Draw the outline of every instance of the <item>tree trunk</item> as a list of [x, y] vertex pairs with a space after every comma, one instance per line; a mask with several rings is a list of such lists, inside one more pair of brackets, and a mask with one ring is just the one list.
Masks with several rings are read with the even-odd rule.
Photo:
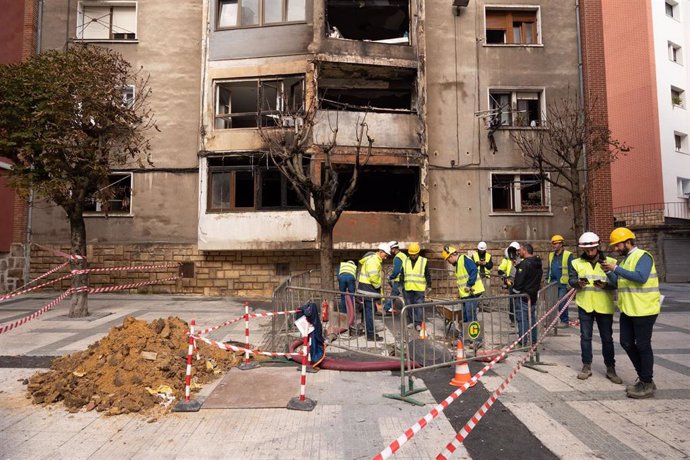
[[321, 226], [320, 231], [320, 243], [319, 247], [320, 253], [320, 266], [321, 288], [327, 290], [334, 290], [334, 277], [333, 252], [333, 227], [325, 227]]
[[[82, 213], [79, 212], [70, 217], [71, 249], [71, 254], [82, 256], [83, 258], [71, 260], [71, 270], [79, 270], [87, 268], [86, 252], [86, 235], [85, 224]], [[88, 287], [88, 274], [78, 274], [72, 277], [72, 288], [76, 290], [82, 288], [83, 290], [76, 292], [72, 295], [72, 300], [69, 317], [74, 318], [84, 317], [89, 315], [88, 308], [88, 292], [84, 289]]]
[[[577, 239], [585, 231], [584, 227], [583, 212], [584, 209], [583, 204], [583, 196], [579, 193], [571, 193], [572, 204], [573, 208], [573, 228]], [[581, 190], [579, 173], [576, 169], [574, 172], [572, 184], [574, 190]]]

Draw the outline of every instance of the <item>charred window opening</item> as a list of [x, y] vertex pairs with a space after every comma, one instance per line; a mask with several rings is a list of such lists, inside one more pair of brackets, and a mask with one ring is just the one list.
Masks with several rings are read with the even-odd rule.
[[334, 110], [388, 112], [410, 112], [416, 109], [416, 69], [373, 66], [352, 65], [333, 63], [323, 63], [319, 69], [318, 86], [320, 105], [321, 109]]
[[[357, 188], [346, 209], [350, 211], [414, 213], [419, 212], [420, 206], [420, 171], [418, 167], [391, 166], [368, 166], [361, 169], [358, 177]], [[349, 184], [353, 169], [353, 165], [337, 165], [336, 170], [339, 174], [339, 182], [337, 196], [338, 200]]]
[[217, 158], [208, 158], [208, 197], [207, 208], [208, 212], [219, 213], [237, 211], [298, 209], [303, 205], [286, 178], [276, 167], [264, 158], [258, 157], [245, 157], [228, 156]]
[[409, 44], [409, 29], [410, 21], [408, 0], [327, 0], [328, 36], [334, 38], [374, 41], [385, 43], [400, 44]]
[[550, 208], [548, 199], [547, 186], [547, 181], [537, 174], [503, 174], [497, 173], [491, 175], [492, 187], [491, 185], [492, 205], [492, 212], [548, 212]]

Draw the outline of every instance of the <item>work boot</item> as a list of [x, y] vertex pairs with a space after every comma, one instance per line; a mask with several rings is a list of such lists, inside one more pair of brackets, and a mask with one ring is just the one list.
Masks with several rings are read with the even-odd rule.
[[[639, 378], [637, 378], [634, 384], [628, 385], [626, 387], [626, 393], [632, 391], [640, 382]], [[652, 385], [654, 391], [655, 389], [656, 391], [657, 387], [653, 381], [652, 379]]]
[[617, 384], [621, 384], [623, 383], [621, 378], [617, 375], [615, 368], [615, 366], [607, 366], [606, 377], [613, 383]]
[[585, 380], [591, 376], [592, 376], [591, 365], [592, 364], [583, 364], [582, 370], [580, 372], [577, 376], [577, 378], [581, 380]]
[[638, 399], [642, 399], [649, 398], [654, 396], [655, 385], [654, 382], [643, 382], [638, 380], [631, 390], [627, 391], [627, 396], [631, 398]]

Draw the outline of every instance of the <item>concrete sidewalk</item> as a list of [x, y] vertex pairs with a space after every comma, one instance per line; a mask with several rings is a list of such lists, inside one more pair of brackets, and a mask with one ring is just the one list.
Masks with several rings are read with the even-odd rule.
[[[1, 367], [0, 372], [0, 457], [5, 458], [233, 458], [253, 459], [292, 458], [371, 458], [436, 405], [429, 391], [415, 396], [427, 404], [421, 408], [381, 397], [381, 393], [396, 392], [401, 380], [388, 372], [370, 373], [346, 373], [327, 371], [307, 375], [307, 396], [318, 401], [315, 411], [303, 413], [281, 409], [218, 409], [189, 414], [173, 414], [154, 420], [138, 415], [105, 417], [95, 412], [69, 414], [60, 405], [50, 409], [30, 405], [20, 380], [29, 376], [37, 369]], [[668, 285], [661, 288], [667, 298], [654, 331], [656, 398], [638, 401], [625, 398], [623, 385], [614, 385], [605, 378], [599, 343], [595, 338], [594, 376], [584, 382], [575, 378], [580, 366], [578, 329], [568, 329], [563, 336], [548, 338], [541, 356], [547, 374], [523, 368], [499, 400], [556, 455], [563, 458], [687, 458], [690, 454], [689, 431], [690, 419], [690, 285]], [[84, 349], [129, 315], [149, 321], [160, 317], [175, 316], [188, 320], [195, 317], [201, 326], [214, 325], [243, 314], [242, 302], [225, 299], [148, 296], [103, 295], [90, 299], [91, 321], [65, 319], [67, 303], [16, 330], [0, 335], [0, 356], [54, 356]], [[443, 413], [398, 451], [395, 458], [434, 458], [456, 432]], [[0, 323], [24, 316], [51, 300], [48, 296], [0, 304]], [[490, 390], [495, 389], [511, 371], [518, 355], [497, 366], [480, 381]], [[505, 456], [535, 458], [534, 452], [510, 451], [510, 433], [494, 434], [499, 437], [482, 439], [479, 428], [466, 441], [506, 442]], [[635, 373], [624, 351], [617, 347], [617, 370], [626, 383], [634, 381]], [[244, 324], [238, 323], [217, 333], [216, 339], [232, 338], [241, 341]], [[295, 396], [299, 390], [298, 373], [287, 367], [286, 372], [295, 373]], [[490, 424], [493, 408], [480, 423]], [[482, 458], [481, 449], [472, 449], [473, 458]], [[614, 337], [619, 338], [616, 321]], [[208, 395], [210, 386], [201, 392]]]

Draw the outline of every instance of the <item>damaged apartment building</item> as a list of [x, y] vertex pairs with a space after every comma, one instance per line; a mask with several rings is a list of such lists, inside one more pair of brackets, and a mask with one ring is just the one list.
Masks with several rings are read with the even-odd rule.
[[[171, 286], [156, 286], [152, 291], [220, 295], [268, 295], [283, 276], [318, 267], [319, 228], [266, 153], [260, 131], [283, 127], [300, 129], [306, 111], [313, 110], [312, 144], [327, 145], [338, 128], [332, 160], [343, 178], [352, 170], [357, 149], [357, 129], [365, 120], [369, 136], [374, 139], [372, 154], [361, 172], [356, 193], [334, 229], [335, 259], [356, 258], [382, 241], [419, 242], [433, 255], [448, 241], [467, 249], [486, 239], [496, 254], [509, 240], [546, 240], [553, 231], [573, 237], [571, 213], [566, 198], [526, 166], [509, 137], [514, 130], [540, 129], [548, 102], [578, 89], [576, 1], [560, 2], [540, 0], [518, 5], [513, 1], [417, 0], [208, 0], [171, 5], [163, 0], [75, 1], [43, 0], [40, 25], [41, 49], [62, 48], [78, 41], [111, 47], [151, 74], [152, 106], [161, 132], [152, 134], [153, 168], [115, 170], [111, 181], [117, 192], [108, 217], [95, 201], [86, 218], [89, 259], [92, 264], [135, 265], [151, 261], [194, 262], [195, 276]], [[40, 202], [33, 209], [32, 240], [43, 245], [69, 247], [69, 226], [58, 208]], [[34, 274], [43, 273], [58, 261], [34, 248], [31, 267]], [[323, 159], [317, 150], [303, 164], [314, 181], [320, 181]], [[92, 276], [92, 284], [115, 284], [129, 279]], [[486, 115], [500, 112], [500, 118], [492, 128]]]

